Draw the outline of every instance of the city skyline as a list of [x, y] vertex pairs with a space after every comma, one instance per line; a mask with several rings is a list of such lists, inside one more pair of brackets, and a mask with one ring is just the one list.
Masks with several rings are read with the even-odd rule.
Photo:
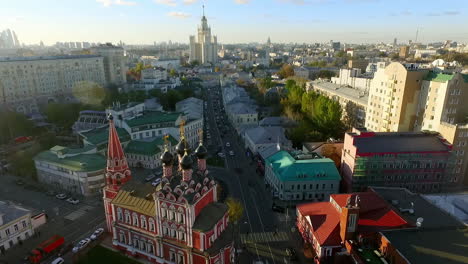
[[147, 44], [170, 40], [174, 42], [189, 43], [188, 37], [197, 27], [202, 15], [202, 6], [204, 2], [208, 22], [218, 36], [220, 43], [266, 42], [268, 36], [276, 43], [296, 42], [301, 43], [327, 42], [331, 39], [351, 43], [363, 43], [392, 42], [395, 37], [400, 44], [415, 39], [417, 30], [419, 30], [418, 41], [425, 43], [449, 39], [460, 42], [468, 42], [468, 32], [463, 32], [468, 24], [463, 18], [468, 8], [459, 0], [449, 0], [444, 3], [444, 8], [435, 8], [440, 5], [433, 1], [425, 1], [423, 5], [414, 2], [374, 0], [227, 0], [220, 1], [182, 0], [104, 0], [69, 1], [48, 0], [42, 1], [23, 0], [9, 3], [0, 12], [0, 16], [4, 18], [0, 23], [0, 29], [10, 28], [15, 31], [23, 44], [38, 44], [41, 40], [47, 45], [70, 41], [107, 42], [117, 42], [122, 41], [128, 44]]

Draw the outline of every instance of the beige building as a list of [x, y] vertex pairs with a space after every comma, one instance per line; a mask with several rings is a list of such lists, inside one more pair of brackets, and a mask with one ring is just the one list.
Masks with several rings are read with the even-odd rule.
[[204, 14], [201, 20], [201, 25], [198, 29], [198, 37], [197, 41], [194, 35], [190, 36], [190, 59], [189, 57], [190, 62], [197, 61], [201, 64], [210, 63], [215, 63], [218, 61], [217, 54], [218, 47], [217, 42], [217, 37], [211, 35], [211, 29], [208, 25], [205, 15]]
[[452, 153], [455, 160], [456, 158], [452, 176], [448, 180], [455, 186], [460, 186], [464, 183], [467, 184], [468, 177], [466, 177], [468, 160], [467, 158], [468, 154], [468, 124], [450, 124], [445, 122], [441, 122], [438, 128], [439, 133], [450, 143], [453, 145]]
[[31, 210], [26, 209], [7, 201], [0, 201], [0, 252], [3, 256], [6, 250], [12, 247], [16, 244], [27, 239], [33, 235], [34, 235], [34, 228], [32, 224], [31, 217]]
[[53, 56], [4, 58], [0, 58], [0, 104], [13, 104], [16, 111], [26, 113], [37, 111], [37, 105], [24, 101], [43, 98], [46, 102], [57, 101], [59, 97], [66, 97], [66, 99], [71, 100], [74, 90], [81, 84], [88, 82], [92, 84], [97, 84], [101, 86], [105, 84], [105, 80], [103, 62], [103, 58], [95, 55], [80, 55], [78, 56]]
[[361, 69], [364, 73], [366, 70], [367, 66], [369, 63], [369, 61], [364, 59], [353, 59], [348, 61], [348, 68], [351, 69], [356, 69], [354, 68]]
[[102, 45], [90, 48], [91, 53], [102, 56], [104, 59], [104, 66], [106, 82], [109, 84], [122, 84], [126, 83], [126, 74], [127, 70], [126, 63], [125, 50], [121, 47], [115, 46], [110, 43], [107, 43]]
[[407, 58], [409, 55], [409, 46], [402, 46], [400, 47], [399, 56], [401, 58]]
[[421, 89], [421, 83], [428, 72], [427, 70], [421, 70], [414, 64], [408, 64], [404, 65], [397, 62], [389, 64], [385, 69], [380, 69], [376, 72], [372, 81], [369, 93], [369, 99], [367, 108], [365, 125], [369, 130], [377, 132], [395, 132], [412, 131], [415, 125], [417, 108]]

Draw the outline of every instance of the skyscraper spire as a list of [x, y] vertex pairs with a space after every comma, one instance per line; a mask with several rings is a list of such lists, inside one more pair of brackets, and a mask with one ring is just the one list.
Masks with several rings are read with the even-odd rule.
[[205, 7], [203, 3], [202, 8], [202, 12], [204, 18], [205, 16], [205, 12], [204, 11]]

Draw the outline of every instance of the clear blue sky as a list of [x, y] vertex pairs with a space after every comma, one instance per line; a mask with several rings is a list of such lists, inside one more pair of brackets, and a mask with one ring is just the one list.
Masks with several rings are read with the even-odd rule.
[[[385, 42], [392, 42], [395, 36], [401, 43], [415, 38], [416, 29], [420, 28], [419, 40], [424, 42], [441, 41], [449, 39], [468, 43], [468, 0], [280, 0], [205, 0], [207, 19], [220, 43], [265, 42], [269, 35], [273, 42], [325, 42], [331, 40], [354, 43]], [[154, 42], [167, 41], [188, 42], [188, 35], [195, 34], [201, 15], [202, 0], [4, 0], [0, 0], [0, 29], [10, 28], [16, 31], [21, 42], [28, 44], [37, 43], [42, 40], [47, 44], [63, 41], [116, 42], [121, 40], [129, 44], [149, 44]]]

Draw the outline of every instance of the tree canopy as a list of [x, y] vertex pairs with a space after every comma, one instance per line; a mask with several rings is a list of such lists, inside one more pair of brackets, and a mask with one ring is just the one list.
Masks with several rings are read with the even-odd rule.
[[280, 78], [284, 79], [294, 75], [294, 69], [292, 65], [288, 64], [283, 64], [279, 71], [277, 73]]
[[243, 215], [244, 209], [241, 203], [236, 199], [232, 197], [228, 197], [226, 201], [226, 203], [228, 207], [228, 213], [230, 221], [234, 223], [239, 221], [242, 217]]
[[25, 115], [11, 111], [0, 111], [0, 120], [2, 120], [0, 123], [0, 144], [4, 144], [9, 142], [15, 138], [21, 136], [31, 136], [35, 134], [36, 130], [32, 121], [28, 120]]

